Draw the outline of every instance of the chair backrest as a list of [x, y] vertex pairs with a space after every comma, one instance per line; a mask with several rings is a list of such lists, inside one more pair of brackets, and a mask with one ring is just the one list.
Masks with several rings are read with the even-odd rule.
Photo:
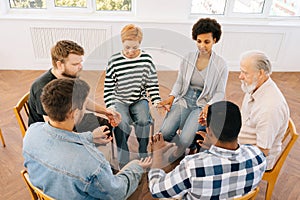
[[246, 194], [240, 197], [234, 198], [234, 200], [255, 200], [256, 197], [259, 191], [259, 187], [257, 187], [253, 190], [252, 190]]
[[1, 128], [0, 130], [0, 139], [2, 143], [3, 147], [5, 147], [6, 146], [4, 138], [2, 134]]
[[286, 158], [299, 135], [298, 134], [296, 131], [296, 129], [292, 119], [289, 119], [288, 126], [285, 134], [282, 140], [282, 145], [285, 146], [282, 151], [281, 154], [277, 160], [272, 170], [267, 171], [263, 174], [272, 174], [272, 176], [277, 175], [277, 177], [279, 173]]
[[[17, 119], [23, 138], [24, 137], [28, 126], [27, 124], [29, 113], [28, 103], [29, 95], [31, 93], [27, 92], [18, 102], [14, 107], [13, 109]], [[24, 122], [25, 120], [26, 117], [26, 123]]]
[[[237, 197], [232, 200], [255, 200], [256, 197], [259, 191], [259, 187], [257, 185], [257, 187], [246, 194], [240, 197]], [[160, 200], [180, 200], [183, 198], [160, 198]]]
[[21, 174], [24, 181], [25, 181], [26, 185], [30, 192], [32, 200], [55, 200], [55, 199], [45, 194], [44, 193], [43, 191], [33, 185], [32, 184], [30, 181], [29, 176], [26, 170], [25, 169], [21, 171]]
[[296, 129], [292, 119], [289, 119], [288, 126], [285, 134], [282, 140], [283, 149], [273, 168], [272, 169], [265, 172], [262, 179], [268, 182], [266, 195], [266, 199], [271, 199], [272, 193], [280, 171], [291, 149], [295, 143], [299, 135], [296, 131]]

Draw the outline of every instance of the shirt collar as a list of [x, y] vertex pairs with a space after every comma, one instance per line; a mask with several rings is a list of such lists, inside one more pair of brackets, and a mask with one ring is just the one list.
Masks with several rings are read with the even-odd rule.
[[88, 136], [92, 134], [88, 134], [89, 132], [82, 133], [78, 134], [73, 132], [60, 129], [56, 128], [52, 126], [48, 123], [45, 123], [44, 126], [45, 129], [49, 135], [57, 139], [62, 140], [63, 140], [76, 143], [80, 143], [81, 144], [85, 142], [83, 141], [89, 140], [88, 137]]
[[262, 97], [260, 96], [264, 95], [264, 90], [265, 92], [267, 88], [271, 85], [273, 81], [272, 81], [271, 77], [269, 77], [254, 93], [250, 95], [251, 97], [251, 99], [255, 100], [257, 98]]
[[230, 150], [219, 147], [212, 145], [211, 145], [210, 149], [208, 151], [213, 154], [221, 157], [230, 158], [238, 156], [240, 153], [240, 147], [239, 145], [238, 149], [234, 150]]

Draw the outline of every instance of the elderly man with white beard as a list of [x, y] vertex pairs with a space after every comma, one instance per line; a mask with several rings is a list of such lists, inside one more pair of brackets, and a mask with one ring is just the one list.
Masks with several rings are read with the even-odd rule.
[[271, 64], [267, 56], [262, 52], [255, 50], [251, 51], [247, 51], [241, 55], [240, 64], [240, 69], [241, 71], [239, 77], [242, 83], [241, 87], [245, 94], [241, 108], [242, 120], [242, 127], [238, 138], [240, 144], [252, 144], [258, 146], [267, 158], [267, 170], [272, 169], [280, 153], [282, 144], [281, 141], [288, 125], [289, 115], [290, 117], [289, 109], [285, 98], [276, 84], [271, 78]]

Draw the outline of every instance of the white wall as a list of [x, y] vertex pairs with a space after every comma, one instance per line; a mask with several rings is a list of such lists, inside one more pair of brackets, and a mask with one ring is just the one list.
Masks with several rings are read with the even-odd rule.
[[[183, 55], [196, 47], [191, 38], [191, 28], [198, 18], [192, 18], [189, 14], [190, 4], [180, 0], [138, 0], [135, 15], [119, 16], [96, 14], [53, 13], [51, 16], [47, 13], [34, 15], [13, 13], [5, 13], [2, 8], [0, 18], [0, 69], [47, 69], [51, 66], [50, 57], [50, 48], [57, 39], [73, 39], [82, 45], [86, 51], [85, 69], [104, 69], [109, 56], [121, 48], [119, 33], [124, 24], [135, 23], [142, 27], [144, 32], [142, 47], [152, 54], [159, 70], [176, 70]], [[269, 56], [273, 64], [273, 71], [300, 71], [300, 66], [298, 62], [300, 54], [298, 48], [300, 44], [300, 20], [278, 20], [232, 19], [218, 17], [217, 20], [222, 24], [223, 34], [219, 43], [215, 45], [215, 50], [227, 60], [231, 71], [239, 71], [239, 56], [241, 52], [250, 49], [259, 49], [265, 51]]]

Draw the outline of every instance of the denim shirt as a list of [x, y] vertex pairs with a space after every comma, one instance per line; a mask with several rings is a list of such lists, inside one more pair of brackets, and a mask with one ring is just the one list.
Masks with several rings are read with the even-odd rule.
[[46, 194], [58, 199], [73, 199], [117, 199], [124, 200], [135, 191], [143, 173], [143, 168], [136, 163], [132, 163], [125, 169], [116, 175], [113, 175], [109, 163], [101, 152], [97, 149], [93, 143], [89, 142], [91, 139], [91, 132], [77, 134], [67, 131], [55, 128], [44, 122], [37, 122], [29, 127], [23, 141], [23, 146], [24, 166], [27, 168], [32, 184], [43, 190]]

